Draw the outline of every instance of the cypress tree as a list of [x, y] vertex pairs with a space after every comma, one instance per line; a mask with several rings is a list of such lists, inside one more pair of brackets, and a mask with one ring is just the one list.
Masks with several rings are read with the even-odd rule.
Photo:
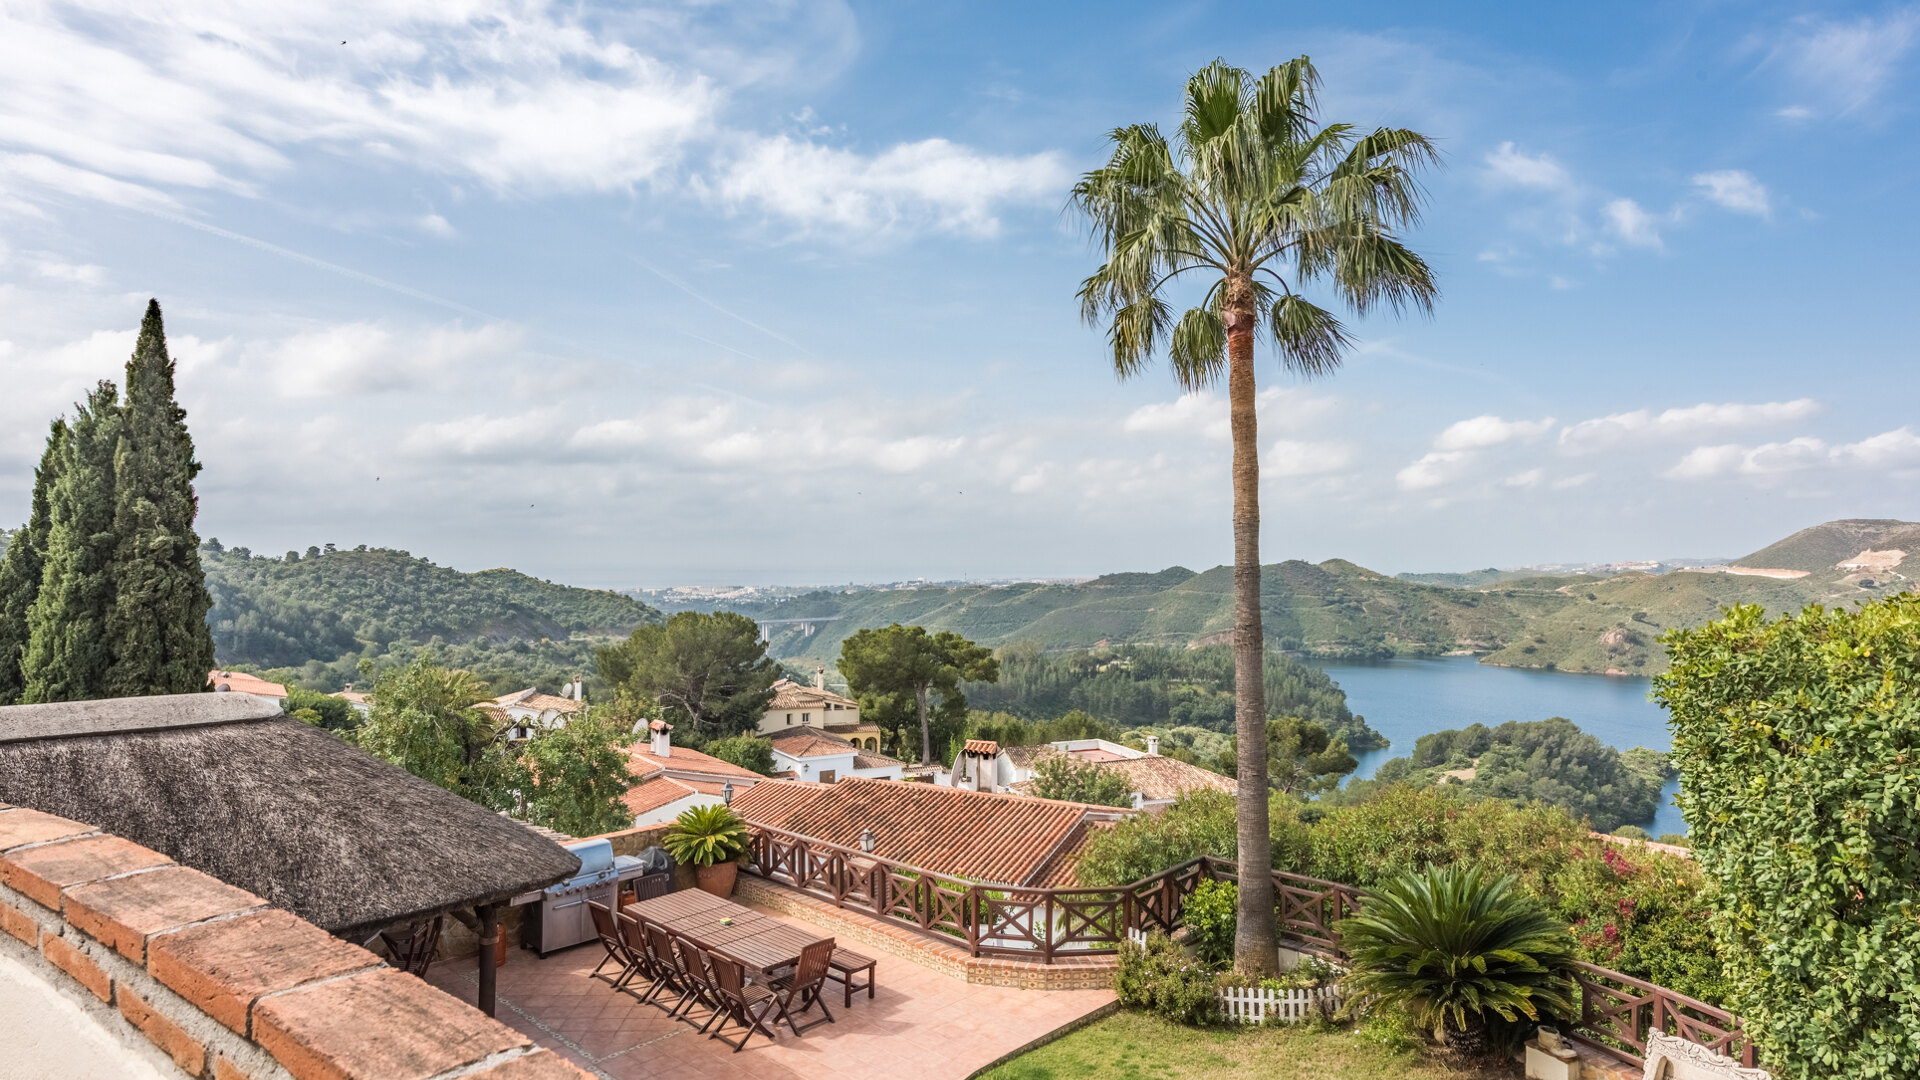
[[150, 299], [134, 352], [127, 365], [122, 427], [114, 463], [114, 512], [112, 529], [117, 543], [112, 564], [113, 605], [106, 624], [110, 663], [106, 687], [111, 697], [193, 692], [205, 688], [214, 662], [214, 647], [206, 617], [211, 604], [198, 551], [199, 541], [193, 526], [198, 507], [192, 481], [200, 470], [183, 411], [175, 401], [174, 366], [167, 352], [160, 306]]
[[24, 687], [21, 664], [29, 640], [28, 615], [40, 590], [49, 528], [49, 491], [57, 474], [58, 461], [67, 428], [64, 419], [54, 420], [41, 461], [36, 470], [29, 521], [15, 533], [0, 563], [0, 706], [17, 703]]
[[54, 479], [48, 490], [48, 528], [41, 587], [28, 613], [29, 641], [22, 660], [23, 703], [81, 700], [110, 696], [107, 683], [110, 654], [106, 623], [113, 606], [112, 562], [117, 546], [114, 525], [114, 463], [123, 418], [113, 383], [102, 381], [78, 409], [59, 448]]

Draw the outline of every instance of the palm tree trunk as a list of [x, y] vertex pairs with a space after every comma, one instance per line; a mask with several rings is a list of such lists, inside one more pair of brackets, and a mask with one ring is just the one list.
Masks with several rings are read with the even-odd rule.
[[1237, 776], [1238, 903], [1235, 948], [1235, 970], [1250, 974], [1275, 974], [1278, 961], [1274, 919], [1275, 897], [1271, 871], [1263, 663], [1264, 643], [1261, 607], [1259, 480], [1255, 373], [1253, 363], [1254, 299], [1250, 282], [1229, 280], [1223, 309], [1228, 332], [1228, 373], [1232, 458], [1235, 614], [1233, 631]]
[[919, 760], [923, 764], [931, 762], [930, 731], [928, 716], [928, 686], [924, 683], [915, 687], [917, 709], [922, 737], [922, 753]]

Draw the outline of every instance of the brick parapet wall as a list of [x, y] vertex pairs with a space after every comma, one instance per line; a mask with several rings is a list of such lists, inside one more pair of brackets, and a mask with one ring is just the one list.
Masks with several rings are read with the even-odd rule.
[[1110, 986], [1118, 962], [1113, 955], [1058, 959], [1052, 964], [997, 957], [973, 957], [957, 938], [951, 945], [937, 936], [888, 923], [745, 872], [736, 884], [736, 899], [831, 930], [837, 938], [867, 946], [973, 984], [1044, 990], [1103, 989]]
[[455, 998], [243, 890], [88, 825], [0, 803], [0, 947], [89, 1010], [109, 1032], [117, 1028], [131, 1046], [149, 1044], [184, 1077], [212, 1080], [582, 1080], [585, 1072]]

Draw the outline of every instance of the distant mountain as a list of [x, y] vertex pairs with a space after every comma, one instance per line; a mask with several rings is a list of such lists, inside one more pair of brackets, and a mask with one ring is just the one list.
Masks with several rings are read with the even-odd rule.
[[201, 555], [214, 605], [208, 616], [221, 664], [269, 669], [329, 688], [353, 678], [360, 657], [398, 661], [424, 647], [440, 648], [491, 680], [556, 686], [577, 671], [592, 675], [591, 645], [662, 618], [657, 610], [619, 593], [558, 585], [507, 569], [461, 572], [397, 550], [360, 548], [277, 558], [255, 556], [246, 549], [203, 547]]
[[1844, 576], [1837, 564], [1854, 559], [1869, 550], [1903, 550], [1914, 566], [1920, 566], [1920, 523], [1888, 519], [1843, 519], [1811, 527], [1734, 561], [1735, 566], [1800, 570], [1824, 579]]

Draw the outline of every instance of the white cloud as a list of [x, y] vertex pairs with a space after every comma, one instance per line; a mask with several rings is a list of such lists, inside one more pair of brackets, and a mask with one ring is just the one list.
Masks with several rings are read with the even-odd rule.
[[1432, 451], [1400, 470], [1396, 475], [1396, 482], [1401, 489], [1409, 491], [1425, 490], [1448, 483], [1463, 474], [1473, 455], [1467, 451]]
[[1782, 402], [1752, 403], [1704, 403], [1689, 407], [1669, 409], [1656, 413], [1645, 408], [1581, 421], [1563, 429], [1558, 440], [1562, 448], [1573, 453], [1591, 452], [1635, 440], [1696, 438], [1714, 432], [1766, 426], [1807, 419], [1823, 410], [1820, 403], [1809, 397]]
[[[1231, 436], [1227, 400], [1211, 390], [1186, 393], [1170, 402], [1151, 403], [1137, 408], [1122, 421], [1122, 431], [1131, 434], [1186, 434], [1224, 441]], [[1257, 392], [1256, 406], [1259, 423], [1266, 429], [1296, 430], [1310, 426], [1339, 407], [1337, 399], [1295, 388], [1270, 387]]]
[[105, 269], [97, 265], [70, 263], [53, 256], [43, 256], [34, 261], [32, 268], [37, 277], [86, 286], [96, 286], [104, 281]]
[[1512, 475], [1502, 481], [1503, 486], [1526, 489], [1536, 487], [1545, 479], [1545, 468], [1535, 467]]
[[1920, 436], [1905, 426], [1852, 443], [1832, 445], [1818, 438], [1808, 436], [1751, 446], [1732, 444], [1695, 447], [1664, 474], [1671, 479], [1700, 480], [1732, 475], [1765, 478], [1822, 467], [1848, 469], [1891, 470], [1920, 466]]
[[424, 232], [442, 238], [451, 238], [457, 235], [456, 230], [446, 218], [437, 213], [430, 213], [417, 218], [416, 225]]
[[348, 323], [296, 335], [270, 345], [250, 348], [241, 364], [249, 375], [269, 374], [282, 394], [294, 398], [359, 395], [426, 387], [460, 376], [459, 367], [482, 358], [502, 358], [520, 347], [525, 334], [519, 327], [492, 325], [469, 330], [455, 324], [430, 330], [401, 332], [373, 323]]
[[1771, 215], [1771, 206], [1768, 191], [1751, 173], [1741, 170], [1722, 170], [1696, 174], [1692, 179], [1694, 186], [1702, 190], [1707, 198], [1726, 209], [1765, 218]]
[[1770, 59], [1785, 66], [1807, 93], [1824, 98], [1844, 114], [1858, 111], [1875, 103], [1895, 79], [1899, 66], [1920, 36], [1920, 10], [1907, 6], [1879, 16], [1865, 16], [1845, 22], [1812, 17], [1795, 20], [1775, 40]]
[[1663, 246], [1654, 217], [1631, 198], [1617, 198], [1608, 202], [1603, 209], [1609, 228], [1622, 241], [1632, 246], [1657, 249]]
[[1507, 140], [1485, 156], [1485, 162], [1491, 179], [1498, 184], [1558, 191], [1569, 191], [1575, 186], [1571, 174], [1558, 162], [1548, 155], [1530, 155], [1518, 150], [1513, 142]]
[[999, 231], [998, 209], [1004, 205], [1058, 202], [1066, 190], [1070, 174], [1060, 156], [1051, 152], [1028, 155], [990, 155], [938, 138], [899, 144], [872, 156], [784, 136], [754, 140], [727, 165], [710, 187], [711, 196], [733, 209], [755, 208], [778, 215], [805, 228], [821, 228], [859, 234], [888, 233], [908, 226], [987, 236]]
[[1354, 448], [1342, 443], [1282, 439], [1272, 443], [1262, 461], [1262, 476], [1298, 477], [1324, 474], [1339, 471], [1349, 466], [1354, 458]]
[[1810, 119], [1815, 115], [1814, 110], [1808, 107], [1795, 105], [1781, 108], [1775, 111], [1775, 115], [1783, 119], [1797, 122]]
[[1552, 490], [1567, 490], [1583, 486], [1596, 478], [1597, 474], [1593, 472], [1588, 472], [1557, 479], [1551, 484]]
[[1508, 420], [1489, 414], [1453, 423], [1434, 440], [1435, 449], [1441, 451], [1471, 450], [1498, 445], [1509, 441], [1534, 439], [1551, 429], [1556, 421], [1550, 417], [1536, 421]]

